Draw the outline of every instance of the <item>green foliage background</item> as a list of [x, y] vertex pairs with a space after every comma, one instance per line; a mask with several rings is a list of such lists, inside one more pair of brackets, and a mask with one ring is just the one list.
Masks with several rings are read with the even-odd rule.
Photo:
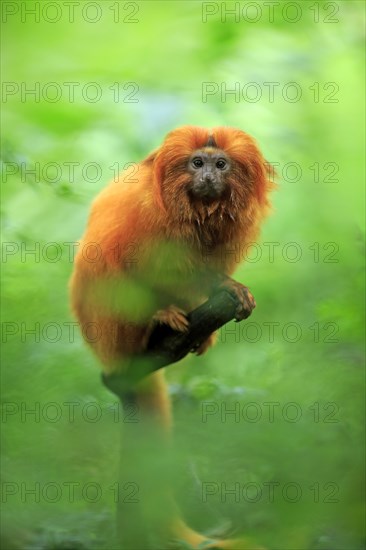
[[[237, 278], [251, 288], [259, 305], [248, 324], [230, 325], [221, 332], [219, 345], [202, 358], [189, 357], [169, 370], [177, 427], [177, 490], [183, 510], [194, 526], [203, 531], [227, 517], [238, 531], [247, 532], [271, 548], [305, 549], [310, 548], [363, 549], [364, 331], [364, 206], [363, 52], [364, 10], [362, 1], [297, 2], [302, 17], [291, 24], [293, 13], [284, 1], [277, 6], [273, 23], [263, 2], [256, 2], [263, 14], [256, 23], [253, 6], [238, 22], [231, 15], [223, 22], [218, 13], [203, 21], [200, 1], [139, 2], [130, 5], [103, 1], [101, 19], [93, 24], [81, 18], [81, 2], [71, 23], [63, 1], [61, 19], [54, 23], [11, 14], [3, 25], [3, 81], [30, 87], [56, 82], [64, 92], [57, 102], [17, 94], [3, 95], [2, 192], [2, 239], [15, 253], [3, 256], [2, 337], [3, 436], [4, 528], [4, 548], [55, 548], [69, 540], [89, 548], [109, 548], [115, 503], [112, 486], [116, 482], [119, 432], [114, 398], [100, 384], [97, 362], [76, 331], [71, 339], [67, 323], [71, 322], [67, 285], [72, 268], [66, 243], [76, 242], [83, 232], [92, 198], [113, 176], [112, 165], [138, 161], [160, 143], [166, 132], [181, 124], [236, 126], [255, 136], [269, 161], [277, 164], [280, 188], [273, 198], [275, 210], [263, 229], [262, 243], [275, 243], [273, 259], [268, 253], [269, 245], [260, 247], [260, 256], [238, 268]], [[202, 482], [231, 487], [253, 482], [264, 490], [257, 502], [216, 494], [203, 503], [200, 488]], [[22, 494], [35, 484], [78, 482], [73, 503], [65, 492], [54, 503]], [[247, 82], [256, 82], [263, 94], [257, 101], [216, 93], [203, 102], [202, 83], [243, 88]], [[101, 100], [88, 102], [79, 91], [91, 81], [102, 87]], [[81, 488], [92, 481], [100, 484], [103, 496], [94, 502], [81, 496]], [[51, 170], [39, 177], [23, 171], [52, 162], [63, 167], [60, 179]], [[281, 93], [288, 82], [296, 82], [303, 92], [298, 102], [287, 101]], [[288, 482], [301, 487], [302, 497], [292, 504], [281, 492]], [[100, 164], [101, 175], [94, 183], [92, 168], [86, 178], [83, 169], [90, 162]], [[98, 403], [103, 416], [94, 423], [79, 411], [94, 415], [90, 403]], [[280, 484], [273, 503], [269, 500], [264, 483]], [[53, 262], [54, 252], [46, 247], [51, 242], [59, 244], [62, 259]], [[71, 423], [65, 403], [77, 402], [75, 420]], [[66, 82], [77, 82], [74, 101], [69, 101]], [[240, 409], [240, 417], [220, 415], [223, 407]], [[202, 410], [209, 402], [215, 412], [202, 423]], [[63, 328], [59, 338], [55, 329], [41, 335], [50, 322]], [[273, 102], [269, 100], [267, 82], [277, 83]], [[24, 408], [40, 407], [40, 416], [24, 415]], [[276, 403], [273, 423], [268, 416], [268, 402]], [[120, 22], [113, 22], [112, 4], [120, 9]], [[119, 82], [120, 100], [115, 102], [111, 88]], [[72, 182], [65, 163], [76, 163]], [[40, 258], [23, 253], [39, 246]], [[136, 88], [135, 103], [125, 99]], [[61, 407], [61, 419], [49, 421]], [[270, 339], [268, 323], [276, 323]], [[293, 262], [296, 250], [302, 254]]]

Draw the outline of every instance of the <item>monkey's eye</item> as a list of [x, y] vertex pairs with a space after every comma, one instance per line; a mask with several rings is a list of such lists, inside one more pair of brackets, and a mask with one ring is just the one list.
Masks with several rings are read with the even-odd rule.
[[204, 163], [203, 162], [201, 158], [196, 158], [194, 159], [193, 159], [192, 163], [195, 168], [199, 168], [203, 166]]
[[216, 164], [216, 167], [221, 170], [223, 170], [226, 166], [227, 164], [225, 160], [221, 159], [219, 159]]

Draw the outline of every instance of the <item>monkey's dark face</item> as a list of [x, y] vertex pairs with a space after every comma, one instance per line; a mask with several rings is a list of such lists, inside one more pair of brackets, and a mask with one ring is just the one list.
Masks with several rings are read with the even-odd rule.
[[219, 199], [224, 193], [227, 186], [227, 178], [231, 170], [231, 163], [229, 157], [222, 150], [210, 147], [197, 150], [189, 158], [187, 170], [191, 175], [191, 180], [188, 191], [190, 195], [205, 202], [209, 202]]

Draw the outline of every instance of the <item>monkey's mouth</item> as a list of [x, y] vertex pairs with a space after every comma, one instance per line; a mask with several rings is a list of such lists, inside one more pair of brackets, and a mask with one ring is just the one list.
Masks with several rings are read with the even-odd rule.
[[190, 190], [190, 194], [193, 198], [201, 200], [205, 202], [212, 202], [221, 198], [224, 190], [223, 186], [219, 184], [213, 184], [204, 182], [198, 185], [194, 185]]

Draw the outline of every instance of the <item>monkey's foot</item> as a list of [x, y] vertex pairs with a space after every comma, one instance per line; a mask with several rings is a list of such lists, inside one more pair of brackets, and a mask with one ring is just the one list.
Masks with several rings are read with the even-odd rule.
[[211, 347], [216, 343], [217, 338], [217, 334], [218, 333], [214, 332], [205, 340], [195, 348], [191, 351], [198, 355], [202, 355], [203, 354]]
[[158, 310], [152, 319], [154, 324], [159, 323], [166, 324], [176, 331], [183, 332], [187, 332], [189, 326], [189, 322], [184, 311], [176, 306], [170, 305], [169, 307], [163, 310]]
[[246, 538], [230, 539], [225, 540], [223, 539], [210, 538], [195, 531], [190, 528], [181, 520], [177, 520], [174, 524], [173, 528], [175, 532], [174, 542], [172, 542], [172, 549], [177, 550], [266, 550], [261, 546], [260, 546], [253, 541]]
[[221, 282], [220, 288], [224, 288], [231, 294], [238, 299], [240, 303], [236, 311], [235, 315], [235, 319], [238, 321], [248, 318], [251, 314], [256, 305], [255, 299], [247, 287], [236, 281], [228, 277], [222, 284]]

